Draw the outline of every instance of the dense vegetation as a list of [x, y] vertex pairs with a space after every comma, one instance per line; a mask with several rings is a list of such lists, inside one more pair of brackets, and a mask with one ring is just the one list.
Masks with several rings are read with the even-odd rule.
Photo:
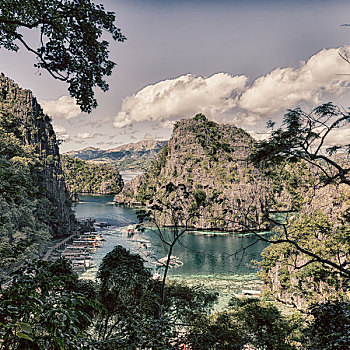
[[[206, 197], [206, 202], [200, 216], [192, 217], [186, 222], [185, 216], [181, 223], [191, 228], [233, 231], [243, 231], [255, 228], [262, 209], [267, 207], [266, 184], [262, 180], [258, 169], [248, 162], [249, 153], [254, 143], [253, 138], [243, 130], [232, 125], [216, 123], [207, 119], [203, 114], [198, 114], [194, 118], [181, 120], [175, 124], [172, 136], [167, 146], [163, 147], [147, 172], [126, 185], [121, 193], [115, 197], [115, 202], [119, 204], [144, 205], [150, 206], [157, 202], [168, 203], [172, 206], [182, 206], [181, 210], [187, 208], [191, 211], [197, 197]], [[162, 225], [175, 225], [171, 220], [171, 213], [164, 210], [162, 216]], [[168, 183], [182, 188], [182, 194], [167, 191]], [[246, 213], [246, 221], [238, 222], [235, 218], [242, 210]], [[187, 196], [188, 192], [195, 196]]]
[[316, 301], [338, 300], [349, 303], [349, 284], [350, 272], [348, 267], [350, 242], [350, 199], [348, 145], [338, 145], [326, 147], [331, 132], [335, 129], [346, 127], [350, 115], [329, 103], [318, 107], [308, 114], [298, 109], [289, 111], [285, 116], [283, 126], [272, 132], [270, 139], [257, 143], [254, 151], [251, 155], [252, 160], [260, 166], [264, 176], [272, 180], [274, 193], [279, 194], [274, 198], [276, 208], [286, 209], [284, 202], [287, 197], [293, 206], [288, 209], [295, 211], [286, 215], [283, 220], [277, 222], [267, 215], [266, 219], [275, 224], [275, 232], [270, 240], [260, 236], [272, 244], [262, 252], [261, 274], [269, 291], [278, 299], [306, 310]]
[[0, 279], [8, 277], [8, 272], [14, 270], [41, 254], [47, 242], [54, 236], [68, 235], [74, 227], [75, 220], [74, 215], [70, 208], [70, 200], [62, 179], [62, 172], [56, 139], [48, 117], [44, 115], [29, 91], [23, 91], [13, 82], [1, 75], [0, 80], [0, 220]]
[[[349, 163], [347, 157], [350, 145], [338, 145], [327, 148], [321, 146], [327, 143], [326, 139], [332, 129], [346, 126], [350, 117], [329, 104], [316, 108], [310, 115], [298, 110], [288, 112], [285, 117], [285, 130], [281, 128], [272, 133], [270, 140], [257, 143], [251, 151], [250, 160], [254, 162], [259, 175], [255, 180], [265, 182], [269, 188], [267, 195], [269, 205], [262, 210], [261, 220], [247, 216], [246, 205], [238, 202], [237, 207], [242, 209], [234, 217], [244, 225], [247, 219], [254, 220], [258, 228], [267, 225], [275, 228], [271, 236], [263, 236], [256, 232], [257, 240], [264, 240], [272, 243], [263, 252], [260, 273], [266, 284], [266, 290], [279, 300], [291, 304], [312, 315], [306, 324], [296, 327], [302, 334], [293, 345], [290, 339], [286, 342], [277, 337], [278, 344], [257, 344], [258, 336], [255, 332], [249, 343], [260, 349], [289, 349], [301, 347], [307, 349], [346, 349], [350, 346], [349, 321], [349, 290], [350, 212]], [[151, 210], [154, 224], [162, 225], [162, 212], [170, 213], [174, 225], [190, 222], [192, 205], [189, 199], [200, 202], [202, 206], [211, 206], [211, 201], [204, 189], [208, 185], [192, 187], [186, 184], [176, 182], [179, 169], [175, 168], [170, 179], [164, 176], [173, 165], [171, 155], [189, 143], [183, 142], [188, 135], [175, 133], [167, 148], [162, 149], [148, 174], [137, 183], [137, 187], [127, 189], [129, 197], [137, 194], [139, 201], [148, 203]], [[230, 312], [199, 320], [198, 326], [200, 331], [193, 336], [199, 341], [203, 336], [200, 347], [206, 346], [213, 349], [242, 348], [242, 335], [236, 318], [231, 319]], [[233, 147], [229, 150], [216, 131], [215, 123], [206, 121], [205, 116], [197, 115], [194, 120], [205, 125], [196, 124], [196, 140], [204, 151], [198, 163], [207, 156], [207, 173], [212, 168], [219, 150], [221, 156], [234, 151]], [[269, 341], [273, 342], [272, 331], [265, 329], [266, 323], [266, 318], [260, 324], [262, 337], [268, 335]], [[163, 182], [163, 195], [159, 198], [159, 188], [156, 182], [152, 182], [152, 176]], [[186, 151], [176, 153], [176, 161], [186, 160]], [[195, 169], [191, 165], [190, 172], [186, 162], [185, 167], [190, 179]], [[183, 126], [181, 121], [175, 125], [174, 131], [180, 130]], [[285, 214], [271, 215], [270, 211], [285, 212]], [[213, 338], [214, 329], [222, 335]], [[199, 152], [191, 150], [194, 160]], [[323, 322], [327, 322], [332, 326], [327, 330]], [[277, 335], [282, 337], [284, 330], [279, 329]], [[276, 314], [271, 318], [278, 323]], [[336, 320], [342, 320], [335, 328]], [[295, 334], [289, 330], [285, 334]], [[170, 200], [173, 193], [175, 201]], [[246, 321], [254, 319], [252, 315]], [[220, 329], [222, 322], [226, 326]], [[254, 323], [249, 326], [254, 329]], [[194, 342], [192, 348], [197, 348]]]
[[[112, 39], [121, 42], [126, 39], [115, 25], [115, 13], [105, 10], [103, 5], [97, 5], [90, 0], [77, 1], [73, 0], [28, 0], [22, 3], [15, 0], [1, 0], [0, 5], [0, 48], [17, 52], [21, 46], [37, 57], [35, 67], [46, 70], [53, 78], [69, 83], [69, 94], [75, 98], [82, 111], [88, 112], [97, 107], [97, 102], [94, 96], [93, 88], [97, 86], [103, 91], [108, 91], [108, 86], [104, 76], [110, 76], [116, 63], [109, 60], [109, 42], [101, 38], [105, 32], [110, 33]], [[33, 35], [37, 36], [36, 44], [32, 41]]]
[[[273, 131], [270, 139], [257, 144], [252, 156], [256, 166], [249, 164], [247, 156], [255, 142], [241, 129], [218, 125], [199, 114], [192, 121], [175, 124], [176, 135], [168, 147], [163, 148], [150, 170], [137, 184], [137, 189], [127, 188], [126, 194], [159, 213], [159, 221], [170, 215], [175, 222], [203, 226], [200, 216], [213, 219], [208, 226], [235, 229], [232, 219], [241, 227], [258, 229], [273, 225], [276, 229], [271, 236], [255, 236], [272, 244], [262, 253], [261, 274], [271, 294], [306, 311], [307, 315], [284, 316], [269, 302], [253, 299], [232, 300], [222, 311], [212, 312], [217, 296], [203, 288], [169, 283], [164, 284], [153, 278], [140, 257], [118, 246], [104, 258], [95, 282], [80, 281], [65, 259], [50, 263], [35, 260], [51, 237], [68, 233], [73, 220], [63, 182], [56, 139], [49, 121], [31, 96], [1, 76], [0, 113], [0, 239], [1, 279], [11, 277], [10, 282], [0, 288], [0, 349], [178, 349], [188, 344], [191, 349], [245, 349], [250, 348], [271, 350], [294, 349], [346, 349], [350, 348], [349, 264], [350, 210], [349, 179], [350, 169], [345, 156], [349, 154], [349, 145], [333, 145], [324, 148], [326, 139], [333, 130], [347, 125], [350, 115], [330, 104], [320, 106], [309, 114], [297, 109], [286, 114], [283, 128]], [[104, 28], [118, 40], [125, 40], [114, 24], [114, 15], [88, 1], [31, 1], [23, 3], [7, 0], [0, 5], [0, 45], [11, 50], [18, 50], [16, 40], [25, 44], [20, 28], [41, 28], [41, 46], [36, 53], [39, 67], [46, 69], [53, 75], [70, 83], [70, 92], [86, 112], [97, 105], [91, 89], [97, 85], [105, 91], [108, 87], [102, 76], [110, 74], [114, 64], [108, 60], [107, 43], [98, 41]], [[107, 193], [120, 191], [121, 181], [116, 172], [87, 167], [78, 161], [65, 159], [72, 168], [72, 191]], [[269, 215], [270, 208], [289, 212], [278, 219]], [[77, 170], [85, 175], [78, 179]], [[264, 176], [264, 187], [259, 181]]]
[[[181, 344], [189, 344], [194, 349], [226, 349], [242, 349], [245, 344], [256, 344], [268, 349], [293, 349], [291, 341], [296, 323], [289, 320], [280, 314], [275, 307], [257, 301], [232, 301], [227, 310], [213, 315], [208, 315], [216, 299], [215, 293], [206, 292], [203, 288], [196, 288], [175, 284], [168, 284], [166, 288], [166, 302], [162, 319], [158, 319], [157, 306], [159, 299], [160, 281], [151, 278], [150, 271], [144, 267], [142, 259], [137, 255], [131, 254], [119, 245], [105, 257], [98, 273], [97, 283], [78, 281], [65, 260], [59, 260], [54, 263], [34, 262], [15, 275], [11, 284], [3, 290], [0, 296], [0, 349], [28, 348], [37, 349], [121, 349], [125, 350], [138, 349], [178, 349]], [[268, 335], [260, 328], [260, 321], [268, 325]], [[188, 330], [184, 332], [178, 331], [185, 326]]]
[[0, 297], [0, 349], [111, 349], [119, 350], [148, 349], [177, 350], [187, 345], [192, 349], [202, 349], [215, 350], [234, 349], [241, 350], [249, 348], [273, 350], [322, 349], [346, 349], [349, 345], [349, 307], [343, 303], [326, 303], [313, 306], [311, 318], [298, 314], [284, 315], [270, 302], [253, 298], [243, 299], [232, 298], [226, 307], [217, 313], [212, 311], [217, 298], [217, 294], [207, 291], [202, 287], [193, 287], [170, 283], [166, 285], [166, 301], [162, 318], [158, 318], [157, 307], [159, 300], [160, 281], [152, 279], [150, 271], [144, 267], [142, 259], [138, 255], [132, 254], [118, 245], [113, 251], [106, 255], [99, 269], [96, 282], [78, 280], [67, 261], [60, 259], [52, 263], [35, 261], [13, 275], [12, 283], [2, 290]]
[[29, 262], [23, 269], [13, 274], [11, 283], [2, 289], [0, 296], [0, 349], [89, 349], [89, 337], [87, 330], [94, 314], [98, 311], [98, 307], [95, 303], [95, 292], [92, 284], [87, 281], [80, 281], [72, 271], [70, 264], [67, 260], [60, 259], [53, 263], [38, 261]]
[[120, 192], [123, 187], [123, 182], [119, 173], [115, 167], [111, 165], [97, 165], [86, 162], [76, 158], [72, 158], [66, 155], [62, 155], [62, 165], [64, 172], [66, 183], [71, 193], [84, 193], [107, 194], [116, 194]]
[[0, 254], [1, 264], [0, 277], [4, 278], [9, 268], [18, 268], [20, 264], [25, 261], [29, 261], [34, 257], [39, 255], [46, 243], [50, 238], [49, 226], [51, 219], [46, 210], [48, 207], [48, 200], [40, 187], [40, 182], [37, 180], [40, 175], [40, 167], [42, 163], [31, 147], [23, 145], [18, 136], [18, 131], [15, 118], [0, 113], [0, 227]]
[[[348, 215], [349, 195], [346, 184], [329, 184], [319, 187], [321, 179], [317, 170], [303, 162], [286, 161], [260, 170], [269, 180], [273, 190], [271, 202], [279, 209], [294, 209], [282, 219], [283, 226], [274, 220], [276, 230], [273, 243], [264, 251], [261, 266], [262, 276], [275, 296], [294, 303], [310, 312], [309, 316], [297, 314], [286, 316], [268, 301], [253, 299], [233, 299], [221, 312], [212, 312], [217, 295], [202, 288], [170, 283], [166, 283], [162, 294], [162, 282], [152, 278], [151, 272], [145, 268], [142, 259], [118, 246], [103, 259], [95, 283], [79, 281], [66, 261], [60, 260], [54, 263], [35, 261], [19, 268], [14, 255], [30, 260], [38, 253], [39, 241], [49, 239], [49, 224], [43, 219], [46, 211], [38, 205], [45, 203], [45, 194], [35, 181], [40, 178], [42, 163], [47, 164], [50, 159], [42, 158], [21, 141], [21, 129], [16, 126], [16, 117], [2, 114], [0, 139], [1, 145], [1, 184], [5, 190], [1, 192], [1, 229], [3, 248], [4, 262], [13, 267], [12, 282], [3, 289], [0, 296], [0, 349], [30, 348], [65, 349], [176, 349], [187, 344], [192, 349], [244, 349], [250, 347], [275, 350], [286, 349], [346, 349], [350, 344], [349, 323], [348, 278], [331, 264], [347, 267], [349, 244], [349, 220]], [[168, 183], [164, 190], [170, 200], [163, 202], [179, 217], [198, 216], [210, 200], [203, 188], [196, 186], [188, 193], [185, 186]], [[171, 151], [167, 147], [162, 150], [152, 170], [160, 175]], [[152, 208], [161, 212], [160, 201], [154, 201]], [[186, 201], [185, 206], [178, 207], [180, 199]], [[172, 194], [177, 198], [176, 202], [170, 201]], [[161, 318], [158, 311], [160, 303], [162, 307]], [[72, 162], [79, 168], [79, 159]], [[308, 255], [311, 250], [317, 257]], [[323, 261], [315, 259], [321, 256]]]

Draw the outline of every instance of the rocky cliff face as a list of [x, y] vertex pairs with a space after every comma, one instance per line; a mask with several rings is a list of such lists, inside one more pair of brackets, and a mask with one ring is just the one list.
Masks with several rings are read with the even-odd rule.
[[1, 74], [0, 77], [0, 113], [11, 117], [16, 128], [15, 131], [17, 138], [25, 145], [31, 148], [32, 152], [41, 160], [40, 169], [38, 168], [31, 174], [35, 178], [34, 182], [40, 189], [43, 196], [47, 198], [48, 202], [46, 209], [48, 218], [46, 220], [53, 236], [58, 236], [68, 234], [75, 227], [76, 221], [70, 206], [71, 202], [64, 180], [60, 160], [59, 150], [55, 134], [49, 117], [43, 113], [42, 109], [33, 95], [31, 91], [20, 88], [15, 82]]
[[[178, 203], [185, 213], [181, 223], [185, 223], [187, 214], [192, 210], [195, 204], [201, 202], [200, 215], [195, 219], [189, 221], [189, 225], [194, 228], [217, 230], [238, 231], [256, 228], [259, 221], [259, 216], [266, 204], [265, 199], [266, 190], [262, 181], [258, 180], [259, 174], [257, 170], [249, 164], [248, 157], [250, 150], [254, 143], [252, 137], [243, 130], [230, 125], [220, 125], [207, 119], [202, 115], [198, 115], [194, 118], [189, 120], [182, 120], [175, 125], [173, 134], [167, 146], [162, 148], [149, 170], [126, 185], [121, 193], [115, 197], [115, 203], [125, 205], [133, 205], [138, 204], [151, 206], [156, 202], [169, 201], [173, 204]], [[164, 211], [160, 219], [171, 225], [171, 213]], [[169, 185], [181, 188], [182, 194], [176, 193], [169, 194]]]

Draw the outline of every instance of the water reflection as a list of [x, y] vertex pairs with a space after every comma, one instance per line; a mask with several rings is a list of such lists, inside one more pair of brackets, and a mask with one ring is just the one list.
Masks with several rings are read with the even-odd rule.
[[[170, 270], [170, 274], [174, 276], [188, 276], [207, 277], [212, 276], [230, 278], [234, 276], [253, 276], [256, 271], [250, 261], [260, 259], [261, 251], [266, 247], [266, 243], [261, 241], [256, 242], [253, 246], [246, 250], [244, 256], [235, 254], [240, 248], [245, 247], [256, 241], [255, 235], [219, 234], [204, 234], [186, 233], [180, 238], [179, 242], [175, 245], [173, 254], [183, 262], [183, 266]], [[137, 234], [129, 239], [123, 232], [126, 226], [137, 223], [136, 211], [130, 208], [122, 207], [117, 207], [111, 204], [114, 196], [96, 196], [86, 195], [79, 198], [83, 201], [74, 205], [77, 217], [92, 217], [99, 221], [107, 222], [112, 225], [103, 245], [94, 256], [94, 262], [98, 265], [104, 256], [118, 244], [123, 246], [135, 253], [139, 253], [146, 261], [148, 266], [155, 268], [155, 261], [167, 255], [166, 246], [160, 240], [158, 234], [151, 229], [142, 234]], [[171, 233], [168, 229], [167, 234]]]

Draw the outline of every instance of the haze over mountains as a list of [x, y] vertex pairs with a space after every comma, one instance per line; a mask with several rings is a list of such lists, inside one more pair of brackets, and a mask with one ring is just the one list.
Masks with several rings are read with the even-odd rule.
[[143, 140], [136, 143], [131, 143], [105, 150], [99, 148], [89, 147], [76, 151], [72, 151], [65, 153], [66, 155], [83, 160], [95, 163], [112, 163], [121, 171], [143, 171], [147, 169], [151, 161], [158, 153], [162, 147], [166, 145], [169, 141], [147, 140]]

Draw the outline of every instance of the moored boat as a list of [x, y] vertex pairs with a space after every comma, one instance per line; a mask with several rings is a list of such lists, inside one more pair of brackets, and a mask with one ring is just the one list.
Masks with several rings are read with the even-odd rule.
[[[169, 263], [169, 267], [172, 268], [176, 268], [182, 266], [183, 266], [183, 262], [178, 258], [175, 256], [171, 255], [170, 258]], [[157, 260], [156, 264], [161, 267], [164, 267], [166, 264], [168, 259], [167, 255], [166, 257], [162, 258], [158, 260]]]

